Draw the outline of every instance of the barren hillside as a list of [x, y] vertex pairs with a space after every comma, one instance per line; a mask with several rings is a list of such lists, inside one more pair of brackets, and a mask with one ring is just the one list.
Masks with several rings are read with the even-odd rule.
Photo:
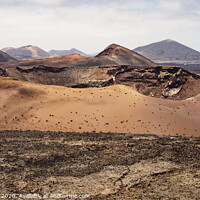
[[167, 135], [174, 135], [199, 136], [200, 130], [199, 118], [200, 108], [200, 99], [199, 95], [185, 100], [179, 100], [175, 101], [158, 98], [154, 98], [143, 95], [134, 90], [130, 87], [121, 85], [117, 85], [100, 88], [94, 88], [76, 89], [57, 86], [42, 85], [27, 82], [23, 82], [0, 77], [0, 94], [1, 92], [0, 109], [1, 113], [0, 120], [0, 130], [11, 130], [15, 129], [30, 130], [38, 130], [70, 131], [83, 132], [87, 131], [92, 132], [104, 132], [129, 133]]
[[172, 40], [168, 39], [169, 40], [165, 40], [147, 45], [145, 46], [139, 47], [133, 50], [152, 60], [156, 62], [165, 61], [190, 61], [190, 62], [199, 61], [200, 63], [200, 52], [197, 51], [184, 45]]
[[17, 60], [6, 53], [2, 51], [0, 51], [0, 65], [2, 65], [8, 63], [13, 63], [17, 62]]

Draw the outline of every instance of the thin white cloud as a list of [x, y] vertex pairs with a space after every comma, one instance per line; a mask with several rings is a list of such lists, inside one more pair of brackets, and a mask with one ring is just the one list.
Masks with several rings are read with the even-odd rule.
[[170, 0], [168, 1], [162, 1], [159, 5], [160, 9], [163, 9], [168, 11], [172, 11], [175, 12], [173, 11], [177, 12], [182, 10], [183, 6], [181, 3], [182, 2]]
[[152, 42], [169, 38], [180, 41], [200, 51], [200, 43], [198, 39], [200, 31], [199, 21], [200, 19], [200, 4], [198, 0], [151, 0], [153, 1], [143, 0], [139, 1], [133, 0], [104, 0], [100, 1], [94, 0], [78, 0], [47, 0], [1, 0], [0, 9], [0, 24], [1, 48], [8, 46], [19, 46], [29, 44], [37, 45], [47, 50], [54, 48], [61, 49], [68, 49], [74, 47], [78, 48], [89, 53], [99, 51], [107, 45], [114, 42], [132, 48]]

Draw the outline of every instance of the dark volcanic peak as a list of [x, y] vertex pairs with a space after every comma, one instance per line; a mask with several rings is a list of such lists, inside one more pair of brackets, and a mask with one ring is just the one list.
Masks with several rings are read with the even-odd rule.
[[112, 44], [107, 47], [101, 52], [94, 57], [97, 57], [110, 55], [114, 53], [116, 48], [118, 47], [122, 47], [121, 46], [113, 43], [114, 44]]
[[2, 51], [3, 51], [16, 58], [17, 59], [22, 60], [35, 59], [42, 58], [46, 58], [50, 56], [47, 52], [36, 46], [30, 45], [25, 45], [27, 46], [23, 46], [19, 48], [16, 48], [10, 47], [2, 49]]
[[58, 56], [62, 56], [72, 54], [79, 54], [83, 56], [88, 56], [88, 55], [81, 51], [77, 49], [73, 48], [69, 50], [52, 50], [48, 52], [51, 56], [55, 57]]
[[14, 62], [17, 60], [6, 53], [2, 51], [0, 51], [0, 64], [7, 63], [8, 62], [9, 63]]
[[156, 64], [150, 60], [139, 54], [129, 49], [116, 44], [112, 44], [110, 45], [97, 55], [94, 57], [98, 58], [103, 57], [109, 58], [112, 61], [119, 65], [127, 65], [144, 66], [156, 66]]
[[133, 50], [147, 57], [152, 60], [157, 61], [195, 61], [199, 60], [200, 62], [200, 52], [197, 51], [188, 47], [173, 40], [169, 39], [150, 44], [145, 46], [139, 47]]

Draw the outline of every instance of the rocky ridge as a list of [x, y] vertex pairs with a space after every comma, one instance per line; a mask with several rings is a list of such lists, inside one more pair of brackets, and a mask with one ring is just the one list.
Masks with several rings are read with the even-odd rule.
[[184, 99], [192, 97], [200, 93], [200, 76], [178, 67], [157, 66], [155, 63], [136, 53], [135, 53], [128, 49], [115, 44], [113, 44], [104, 49], [103, 51], [93, 58], [85, 57], [77, 54], [58, 57], [26, 61], [20, 62], [16, 64], [3, 66], [2, 71], [2, 75], [12, 77], [19, 80], [28, 81], [43, 84], [52, 85], [56, 85], [81, 88], [86, 87], [103, 87], [116, 84], [120, 84], [129, 86], [143, 94], [153, 97], [175, 99]]

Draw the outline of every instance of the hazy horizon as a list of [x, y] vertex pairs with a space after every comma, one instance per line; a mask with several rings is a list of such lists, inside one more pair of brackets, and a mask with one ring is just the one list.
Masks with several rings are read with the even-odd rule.
[[99, 52], [111, 43], [116, 43], [131, 49], [141, 46], [167, 39], [172, 39], [200, 52], [200, 42], [198, 39], [200, 31], [199, 21], [200, 17], [200, 2], [196, 0], [152, 0], [151, 2], [147, 0], [142, 0], [139, 2], [135, 0], [100, 0], [81, 0], [51, 0], [47, 1], [43, 0], [2, 0], [0, 6], [0, 14], [1, 18], [0, 23], [1, 41], [0, 49], [7, 47], [19, 47], [29, 45], [35, 45], [47, 51], [52, 49], [63, 50], [67, 50], [73, 48], [79, 49], [85, 53], [94, 53]]

